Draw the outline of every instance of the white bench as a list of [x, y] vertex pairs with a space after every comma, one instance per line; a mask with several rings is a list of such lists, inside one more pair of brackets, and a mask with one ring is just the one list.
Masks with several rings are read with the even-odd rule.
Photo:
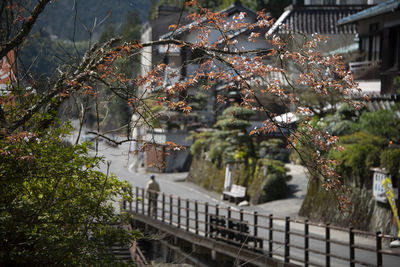
[[233, 184], [231, 187], [230, 191], [223, 191], [223, 200], [227, 200], [235, 202], [236, 205], [241, 201], [246, 199], [246, 187], [241, 186], [239, 185]]

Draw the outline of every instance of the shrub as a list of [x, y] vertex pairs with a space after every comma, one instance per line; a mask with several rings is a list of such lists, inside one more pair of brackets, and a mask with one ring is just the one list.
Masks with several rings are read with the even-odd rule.
[[396, 142], [400, 142], [400, 134], [398, 129], [400, 128], [400, 120], [394, 110], [379, 110], [375, 112], [364, 112], [361, 116], [359, 121], [356, 126], [357, 130], [366, 132], [370, 134], [384, 137], [387, 141], [392, 140]]
[[288, 191], [287, 183], [292, 177], [286, 173], [290, 170], [285, 167], [283, 162], [275, 160], [267, 159], [258, 160], [256, 169], [254, 173], [254, 177], [249, 186], [249, 190], [248, 190], [252, 203], [256, 204], [283, 198], [287, 195]]
[[400, 149], [389, 149], [385, 150], [381, 153], [380, 158], [381, 167], [384, 167], [389, 173], [392, 177], [393, 180], [400, 178], [400, 173], [399, 175], [400, 167]]

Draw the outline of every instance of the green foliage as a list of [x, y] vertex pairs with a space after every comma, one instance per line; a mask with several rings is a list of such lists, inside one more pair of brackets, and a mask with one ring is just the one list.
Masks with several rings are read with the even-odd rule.
[[356, 128], [358, 130], [364, 131], [373, 135], [381, 136], [385, 138], [388, 143], [391, 140], [396, 142], [400, 142], [400, 131], [399, 133], [400, 125], [400, 119], [397, 115], [395, 110], [390, 109], [388, 110], [379, 110], [375, 112], [364, 112], [361, 116]]
[[343, 151], [330, 151], [330, 157], [334, 159], [338, 160], [342, 163], [336, 167], [342, 176], [345, 182], [349, 182], [358, 187], [363, 187], [370, 188], [372, 181], [372, 176], [369, 168], [379, 166], [379, 156], [382, 145], [386, 142], [382, 138], [363, 132], [358, 132], [348, 136], [341, 137], [341, 143], [344, 147]]
[[113, 38], [117, 36], [117, 32], [113, 21], [109, 19], [106, 23], [104, 29], [101, 34], [98, 41], [100, 43], [104, 43]]
[[279, 160], [284, 162], [288, 160], [288, 153], [285, 153], [285, 146], [283, 140], [275, 138], [265, 141], [261, 142], [260, 145], [259, 154], [261, 158], [265, 158]]
[[206, 94], [202, 92], [198, 92], [192, 97], [191, 97], [188, 103], [188, 104], [194, 111], [197, 110], [205, 110], [207, 107], [207, 94]]
[[392, 177], [392, 180], [398, 179], [400, 176], [400, 149], [389, 149], [385, 150], [381, 153], [380, 158], [381, 167], [385, 168], [389, 173]]
[[257, 163], [257, 167], [254, 175], [254, 179], [249, 186], [249, 193], [251, 196], [251, 202], [255, 204], [271, 201], [283, 198], [286, 196], [289, 190], [287, 184], [287, 183], [292, 177], [286, 173], [290, 170], [285, 167], [283, 162], [275, 160], [265, 159], [260, 159]]
[[215, 126], [219, 128], [226, 129], [244, 129], [249, 126], [250, 126], [250, 123], [248, 121], [234, 118], [227, 118], [218, 121]]
[[218, 128], [212, 132], [194, 135], [195, 140], [196, 140], [192, 147], [191, 151], [192, 155], [197, 155], [201, 151], [207, 152], [207, 155], [210, 160], [219, 166], [223, 163], [246, 162], [248, 158], [254, 156], [255, 154], [253, 142], [246, 131], [246, 127], [250, 125], [247, 119], [254, 114], [254, 111], [234, 106], [236, 107], [230, 107], [225, 110], [215, 125]]
[[47, 77], [52, 76], [59, 65], [65, 65], [69, 63], [73, 63], [76, 58], [77, 54], [83, 55], [84, 51], [88, 48], [88, 43], [83, 41], [75, 43], [75, 46], [71, 42], [52, 40], [44, 33], [35, 33], [30, 38], [25, 41], [19, 53], [19, 57], [23, 66], [30, 68], [30, 72], [38, 76], [43, 75]]
[[195, 155], [200, 155], [204, 149], [208, 146], [209, 142], [209, 138], [213, 137], [211, 132], [202, 132], [200, 133], [194, 134], [193, 137], [194, 141], [190, 149], [192, 155], [197, 156]]
[[233, 106], [226, 108], [223, 112], [223, 116], [228, 117], [232, 117], [241, 119], [245, 120], [255, 114], [255, 111], [254, 111], [250, 109], [237, 106]]
[[142, 23], [141, 22], [140, 18], [140, 14], [136, 8], [135, 10], [131, 11], [130, 11], [126, 14], [125, 21], [122, 27], [122, 38], [124, 41], [131, 42], [135, 40], [140, 40], [140, 31]]
[[0, 230], [1, 247], [0, 260], [0, 266], [41, 266], [45, 264], [52, 266], [106, 266], [112, 264], [117, 266], [122, 264], [109, 253], [110, 246], [116, 242], [126, 243], [135, 236], [111, 224], [117, 224], [124, 220], [122, 216], [114, 213], [113, 202], [118, 200], [122, 197], [131, 198], [127, 194], [129, 186], [119, 181], [113, 176], [108, 176], [97, 170], [100, 159], [89, 156], [86, 143], [75, 147], [63, 144], [63, 139], [67, 137], [68, 131], [64, 128], [58, 128], [35, 133], [23, 132], [7, 138], [0, 139]]

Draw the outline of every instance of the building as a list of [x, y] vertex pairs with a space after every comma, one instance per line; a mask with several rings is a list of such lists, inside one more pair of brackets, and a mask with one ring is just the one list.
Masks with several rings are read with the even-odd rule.
[[357, 25], [359, 36], [359, 49], [361, 56], [357, 61], [350, 63], [350, 68], [357, 77], [370, 80], [372, 79], [380, 81], [380, 93], [383, 95], [390, 95], [399, 94], [400, 82], [400, 0], [389, 0], [347, 17], [341, 19], [338, 23], [346, 27], [349, 25]]
[[15, 73], [15, 54], [13, 50], [6, 55], [6, 56], [1, 59], [0, 64], [0, 89], [3, 94], [4, 91], [2, 90], [6, 90], [9, 85], [13, 83], [12, 82], [16, 80]]
[[[293, 4], [287, 7], [269, 32], [271, 34], [284, 34], [288, 33], [293, 34], [299, 38], [303, 36], [309, 37], [313, 34], [317, 33], [328, 37], [328, 44], [323, 52], [329, 53], [338, 49], [346, 53], [352, 51], [357, 50], [357, 36], [357, 27], [354, 25], [339, 26], [337, 22], [341, 19], [356, 13], [365, 9], [379, 1], [373, 0], [293, 0]], [[279, 27], [282, 25], [286, 25], [286, 27]]]
[[[144, 137], [147, 141], [158, 140], [160, 144], [171, 141], [189, 148], [192, 142], [186, 140], [190, 135], [190, 130], [201, 127], [211, 127], [216, 120], [218, 114], [222, 112], [226, 106], [216, 104], [217, 94], [225, 94], [231, 102], [240, 101], [234, 85], [229, 85], [230, 89], [226, 89], [224, 85], [218, 84], [206, 91], [197, 88], [190, 88], [182, 95], [177, 96], [185, 99], [193, 109], [189, 116], [177, 111], [170, 111], [163, 113], [159, 119], [161, 123], [160, 129], [151, 129], [143, 127], [137, 135]], [[191, 50], [184, 47], [180, 48], [176, 47], [159, 46], [145, 48], [141, 56], [142, 74], [146, 73], [154, 66], [160, 63], [168, 64], [163, 83], [164, 88], [172, 85], [176, 82], [191, 77], [203, 61], [204, 57], [200, 50]], [[159, 10], [159, 17], [147, 23], [143, 28], [141, 42], [147, 42], [155, 40], [173, 38], [193, 43], [197, 41], [199, 31], [190, 29], [197, 23], [208, 23], [205, 19], [199, 22], [188, 21], [185, 14], [180, 14], [179, 8], [161, 6]], [[253, 42], [249, 40], [250, 31], [235, 31], [227, 39], [222, 38], [218, 31], [212, 30], [208, 38], [209, 43], [217, 42], [217, 47], [223, 47], [227, 41], [234, 43], [236, 47], [244, 47], [248, 49], [267, 48], [267, 41]], [[225, 14], [226, 21], [233, 21], [235, 17], [245, 12], [244, 21], [250, 23], [256, 22], [257, 14], [244, 6], [238, 0], [229, 7], [219, 12]], [[188, 150], [172, 152], [172, 157], [177, 160], [171, 160], [171, 155], [163, 160], [168, 163], [164, 170], [185, 170], [185, 166], [189, 167], [187, 160], [190, 156]], [[157, 156], [152, 154], [157, 152], [153, 150], [147, 152], [145, 158], [146, 166], [154, 165]], [[179, 24], [184, 26], [176, 30], [168, 29], [168, 24]], [[146, 90], [144, 85], [139, 91], [143, 95]]]

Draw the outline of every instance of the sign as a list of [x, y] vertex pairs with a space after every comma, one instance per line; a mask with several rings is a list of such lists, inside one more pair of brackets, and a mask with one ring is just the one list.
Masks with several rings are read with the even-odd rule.
[[398, 237], [400, 237], [400, 222], [398, 214], [398, 210], [396, 206], [396, 202], [395, 197], [393, 190], [393, 186], [390, 177], [386, 177], [382, 182], [384, 188], [386, 193], [386, 196], [389, 202], [393, 212], [393, 217], [395, 218], [397, 226], [398, 232]]
[[227, 165], [226, 163], [225, 176], [224, 185], [224, 189], [225, 191], [229, 191], [231, 185], [232, 175], [233, 164], [229, 163]]
[[373, 171], [374, 171], [373, 178], [373, 196], [376, 200], [377, 201], [385, 203], [387, 203], [388, 200], [387, 199], [385, 190], [382, 181], [387, 177], [386, 173], [382, 170], [377, 168], [374, 168]]

